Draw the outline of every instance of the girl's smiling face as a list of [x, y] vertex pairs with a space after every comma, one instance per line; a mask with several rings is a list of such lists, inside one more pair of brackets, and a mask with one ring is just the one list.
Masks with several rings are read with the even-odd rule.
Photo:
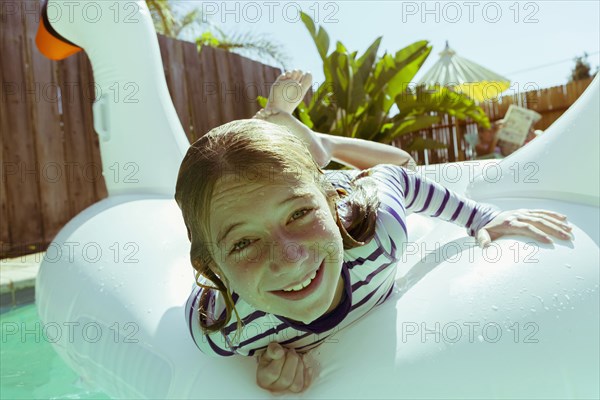
[[[281, 178], [266, 182], [249, 182], [243, 179], [221, 179], [216, 182], [210, 207], [210, 230], [214, 260], [216, 264], [215, 269], [231, 290], [256, 309], [306, 323], [310, 323], [337, 306], [341, 298], [343, 287], [341, 272], [343, 257], [342, 237], [335, 221], [335, 204], [329, 203], [320, 189], [311, 181], [304, 179], [289, 181]], [[290, 292], [284, 290], [311, 281], [303, 290]], [[310, 281], [316, 271], [316, 276]]]

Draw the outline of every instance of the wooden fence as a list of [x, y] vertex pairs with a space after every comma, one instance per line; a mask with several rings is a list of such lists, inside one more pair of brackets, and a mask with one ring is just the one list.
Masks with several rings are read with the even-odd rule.
[[[519, 105], [534, 110], [543, 116], [533, 128], [545, 130], [567, 110], [583, 92], [591, 82], [593, 78], [572, 82], [565, 85], [524, 92], [516, 95], [502, 96], [497, 101], [480, 104], [492, 122], [503, 118], [511, 104]], [[441, 122], [427, 129], [420, 131], [420, 135], [424, 138], [434, 139], [448, 145], [445, 149], [419, 151], [412, 154], [416, 161], [420, 164], [433, 164], [469, 160], [476, 156], [474, 151], [464, 139], [466, 133], [477, 133], [478, 125], [472, 122], [458, 121], [447, 115], [443, 115]], [[407, 138], [400, 138], [394, 144], [400, 147], [406, 147]]]
[[[107, 196], [103, 177], [97, 136], [93, 130], [92, 107], [94, 100], [94, 86], [91, 66], [86, 55], [82, 52], [59, 62], [50, 61], [41, 55], [34, 46], [38, 20], [30, 15], [23, 18], [4, 18], [2, 24], [2, 36], [0, 40], [0, 70], [2, 81], [0, 111], [0, 178], [0, 259], [44, 250], [61, 228], [73, 217], [85, 208]], [[255, 100], [257, 95], [267, 96], [269, 87], [280, 73], [279, 69], [261, 64], [238, 55], [206, 47], [199, 54], [194, 43], [173, 40], [159, 35], [159, 41], [167, 83], [176, 111], [191, 142], [213, 127], [232, 120], [251, 117], [259, 108]]]

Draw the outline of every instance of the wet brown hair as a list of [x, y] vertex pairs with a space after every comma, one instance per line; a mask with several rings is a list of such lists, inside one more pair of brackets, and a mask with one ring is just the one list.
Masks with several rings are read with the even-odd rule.
[[[211, 240], [209, 209], [215, 185], [220, 178], [246, 179], [254, 181], [263, 181], [276, 174], [286, 173], [290, 176], [309, 174], [326, 197], [329, 205], [335, 212], [336, 223], [342, 235], [344, 250], [363, 245], [373, 238], [375, 231], [376, 211], [379, 205], [374, 182], [369, 170], [363, 171], [352, 180], [352, 190], [349, 196], [344, 189], [336, 189], [326, 178], [323, 172], [313, 159], [306, 145], [286, 128], [258, 119], [234, 121], [213, 129], [190, 146], [181, 164], [176, 185], [175, 199], [181, 210], [191, 243], [190, 258], [195, 271], [197, 284], [204, 289], [200, 299], [199, 320], [203, 332], [210, 333], [220, 330], [226, 326], [235, 311], [239, 333], [241, 326], [241, 320], [238, 314], [225, 277], [220, 274], [215, 258], [219, 251]], [[208, 295], [212, 289], [220, 292], [225, 302], [226, 311], [224, 319], [213, 321], [206, 311]], [[207, 286], [199, 282], [201, 276], [216, 286]], [[344, 211], [339, 215], [337, 209], [339, 201]]]

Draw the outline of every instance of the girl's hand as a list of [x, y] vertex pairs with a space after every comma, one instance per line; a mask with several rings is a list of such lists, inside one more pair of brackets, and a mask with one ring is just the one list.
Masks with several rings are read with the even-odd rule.
[[483, 248], [490, 244], [490, 242], [504, 235], [522, 235], [531, 237], [543, 243], [551, 243], [553, 242], [549, 235], [553, 236], [562, 240], [572, 240], [571, 233], [572, 228], [566, 220], [567, 217], [558, 213], [544, 210], [534, 210], [520, 209], [503, 212], [478, 231], [476, 238], [479, 245]]
[[297, 354], [295, 350], [282, 347], [276, 342], [271, 342], [264, 353], [260, 357], [258, 361], [257, 376], [257, 384], [262, 388], [274, 392], [283, 392], [288, 391], [298, 393], [306, 389], [311, 383], [311, 371], [305, 364], [303, 357]]

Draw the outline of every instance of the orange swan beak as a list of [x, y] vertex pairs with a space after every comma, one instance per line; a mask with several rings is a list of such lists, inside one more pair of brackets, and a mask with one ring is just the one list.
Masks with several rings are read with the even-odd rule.
[[42, 54], [48, 58], [54, 60], [61, 60], [82, 50], [82, 48], [63, 37], [57, 32], [54, 29], [50, 24], [47, 13], [47, 0], [43, 4], [40, 21], [35, 41], [37, 47]]

